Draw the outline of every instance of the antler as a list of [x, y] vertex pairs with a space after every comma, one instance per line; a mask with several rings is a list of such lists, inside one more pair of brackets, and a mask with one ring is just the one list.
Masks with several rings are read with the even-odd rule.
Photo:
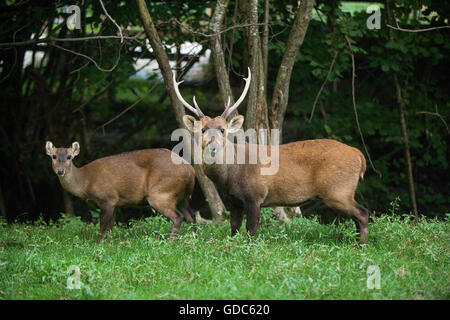
[[200, 118], [205, 117], [205, 116], [201, 110], [200, 109], [195, 99], [195, 95], [193, 98], [195, 108], [185, 101], [183, 97], [182, 97], [178, 87], [184, 80], [179, 82], [176, 81], [176, 79], [175, 74], [173, 74], [173, 81], [175, 86], [174, 87], [176, 94], [178, 98], [186, 108], [193, 112], [195, 114]]
[[249, 89], [250, 84], [251, 80], [251, 72], [249, 67], [248, 69], [248, 77], [243, 79], [247, 82], [246, 83], [243, 92], [240, 97], [235, 103], [234, 105], [230, 107], [230, 100], [228, 100], [228, 103], [224, 111], [221, 116], [221, 117], [225, 119], [241, 104], [245, 97]]

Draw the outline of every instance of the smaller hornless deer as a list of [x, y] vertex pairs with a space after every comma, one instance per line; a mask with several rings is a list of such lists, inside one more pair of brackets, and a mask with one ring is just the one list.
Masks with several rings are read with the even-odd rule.
[[51, 157], [53, 169], [57, 175], [63, 188], [74, 195], [86, 200], [93, 200], [102, 211], [100, 218], [100, 232], [98, 238], [98, 243], [102, 242], [105, 232], [112, 229], [114, 222], [114, 210], [116, 206], [132, 205], [141, 203], [146, 200], [152, 207], [172, 221], [173, 225], [170, 240], [177, 235], [181, 223], [185, 219], [189, 222], [195, 222], [195, 217], [189, 205], [189, 199], [193, 191], [195, 180], [195, 173], [193, 167], [180, 159], [180, 164], [173, 163], [171, 157], [177, 157], [169, 149], [147, 149], [123, 153], [98, 159], [78, 168], [72, 163], [73, 158], [79, 154], [80, 148], [78, 141], [73, 143], [71, 148], [55, 148], [51, 141], [46, 141], [46, 153]]
[[[253, 237], [259, 224], [260, 212], [260, 207], [291, 206], [297, 206], [306, 200], [318, 197], [324, 201], [327, 205], [344, 213], [355, 221], [361, 243], [366, 243], [368, 239], [368, 227], [369, 211], [354, 200], [354, 194], [360, 178], [362, 178], [366, 168], [366, 163], [363, 154], [357, 149], [334, 140], [326, 139], [299, 141], [278, 146], [278, 169], [275, 174], [261, 175], [261, 168], [268, 167], [259, 160], [255, 163], [209, 163], [202, 161], [202, 165], [206, 175], [214, 182], [230, 210], [231, 219], [231, 234], [235, 234], [242, 224], [243, 213], [247, 214], [247, 231]], [[227, 117], [236, 109], [243, 100], [248, 90], [251, 78], [250, 68], [249, 73], [243, 93], [233, 106], [228, 104], [221, 116], [213, 118], [204, 115], [197, 104], [194, 97], [194, 108], [182, 98], [178, 88], [179, 83], [173, 78], [177, 95], [182, 104], [199, 117], [199, 123], [194, 117], [186, 115], [182, 118], [188, 129], [196, 134], [201, 141], [202, 155], [214, 154], [230, 147], [235, 149], [234, 156], [238, 149], [243, 149], [242, 145], [227, 142], [227, 134], [238, 131], [243, 123], [244, 117], [239, 115], [227, 121]], [[264, 149], [266, 154], [272, 154], [273, 146], [259, 145], [258, 147]], [[249, 159], [250, 144], [244, 144], [245, 159]]]

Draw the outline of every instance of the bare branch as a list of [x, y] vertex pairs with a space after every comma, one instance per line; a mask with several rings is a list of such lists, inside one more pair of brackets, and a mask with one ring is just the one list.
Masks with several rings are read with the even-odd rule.
[[336, 59], [338, 55], [339, 51], [336, 51], [331, 64], [329, 68], [328, 73], [324, 81], [321, 86], [321, 87], [316, 97], [312, 108], [310, 117], [309, 122], [311, 122], [314, 114], [315, 108], [321, 93], [333, 69]]
[[218, 28], [213, 29], [212, 27], [209, 28], [215, 32], [213, 33], [205, 33], [198, 31], [194, 30], [189, 26], [181, 22], [175, 18], [171, 18], [170, 21], [173, 21], [178, 24], [182, 28], [188, 31], [190, 34], [195, 35], [202, 36], [208, 38], [219, 36], [222, 34], [235, 29], [239, 28], [243, 28], [253, 26], [261, 26], [265, 25], [264, 23], [248, 24], [240, 24], [231, 26], [221, 30], [218, 30]]
[[127, 36], [119, 37], [121, 36], [88, 36], [84, 37], [66, 38], [60, 38], [50, 37], [35, 39], [28, 40], [26, 41], [16, 42], [4, 43], [0, 43], [0, 47], [24, 46], [42, 43], [57, 42], [74, 42], [92, 40], [118, 39], [134, 40], [137, 41], [137, 38], [143, 34], [140, 33], [133, 37]]
[[360, 125], [356, 106], [355, 91], [355, 76], [356, 78], [355, 69], [355, 63], [354, 56], [350, 41], [349, 40], [347, 36], [348, 35], [345, 35], [345, 39], [349, 48], [350, 56], [351, 54], [352, 68], [352, 98], [353, 106], [356, 122], [361, 139], [362, 142], [372, 168], [379, 176], [380, 178], [382, 175], [380, 171], [379, 171], [375, 168], [373, 163], [369, 152], [368, 151]]
[[144, 99], [147, 95], [151, 93], [156, 86], [160, 83], [159, 79], [158, 81], [156, 81], [150, 89], [145, 93], [136, 101], [131, 105], [126, 108], [116, 116], [111, 119], [105, 123], [95, 129], [96, 130], [100, 128], [102, 128], [103, 132], [104, 132], [105, 125], [106, 126], [119, 118], [124, 114], [127, 112]]
[[392, 25], [387, 24], [387, 27], [398, 31], [409, 32], [414, 33], [431, 31], [450, 28], [450, 26], [444, 26], [434, 27], [422, 29], [406, 29], [398, 27], [390, 26]]
[[120, 27], [116, 22], [109, 14], [106, 9], [102, 1], [103, 0], [99, 0], [100, 3], [105, 14], [113, 23], [118, 29], [120, 34], [121, 42], [122, 44], [123, 42], [123, 36], [122, 31]]
[[450, 134], [450, 131], [448, 126], [447, 123], [442, 115], [437, 112], [421, 111], [419, 111], [414, 114], [424, 114], [428, 115], [437, 116], [442, 121], [445, 126], [448, 133]]
[[73, 111], [74, 113], [82, 109], [83, 108], [92, 101], [103, 94], [113, 83], [113, 81], [110, 82], [95, 93], [86, 101], [79, 106], [74, 110]]
[[117, 66], [119, 62], [121, 54], [120, 53], [123, 43], [120, 46], [118, 52], [118, 56], [115, 63], [114, 64], [110, 69], [104, 69], [98, 65], [96, 61], [90, 57], [84, 54], [71, 50], [55, 44], [49, 43], [50, 45], [60, 49], [71, 53], [85, 58], [94, 63], [95, 66], [101, 71], [106, 72], [110, 72], [114, 70]]

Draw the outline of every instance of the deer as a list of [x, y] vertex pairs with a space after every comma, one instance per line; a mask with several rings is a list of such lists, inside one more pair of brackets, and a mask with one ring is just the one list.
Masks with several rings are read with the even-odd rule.
[[171, 159], [179, 157], [167, 149], [146, 149], [128, 152], [97, 159], [81, 167], [76, 167], [73, 163], [73, 159], [80, 153], [80, 145], [75, 140], [70, 148], [56, 148], [51, 141], [46, 141], [46, 154], [51, 157], [53, 170], [57, 175], [61, 186], [70, 193], [86, 201], [92, 201], [101, 209], [100, 218], [100, 230], [97, 243], [100, 244], [106, 232], [112, 230], [115, 218], [114, 209], [118, 207], [139, 204], [146, 201], [149, 205], [172, 222], [172, 230], [169, 238], [170, 242], [176, 237], [183, 219], [191, 223], [195, 222], [195, 214], [188, 204], [195, 185], [195, 173], [193, 167], [181, 158], [176, 165]]
[[[246, 160], [245, 163], [214, 163], [200, 162], [205, 174], [213, 181], [230, 212], [231, 236], [235, 235], [242, 225], [244, 214], [246, 214], [246, 229], [252, 239], [259, 225], [261, 207], [296, 207], [307, 200], [319, 198], [328, 206], [354, 220], [359, 240], [363, 244], [368, 242], [368, 229], [369, 211], [355, 201], [354, 195], [360, 179], [364, 177], [366, 162], [364, 155], [357, 149], [335, 140], [327, 139], [313, 139], [277, 145], [258, 145], [266, 154], [277, 153], [278, 169], [274, 174], [261, 174], [262, 170], [268, 166], [258, 159], [254, 164]], [[216, 117], [205, 116], [193, 96], [194, 107], [185, 101], [179, 90], [179, 84], [184, 81], [177, 82], [174, 74], [173, 79], [176, 94], [181, 103], [196, 116], [184, 115], [183, 121], [187, 129], [195, 135], [202, 153], [200, 156], [213, 155], [220, 151], [225, 152], [227, 148], [233, 148], [235, 156], [240, 149], [245, 151], [245, 159], [249, 159], [249, 153], [252, 147], [251, 143], [237, 144], [227, 140], [229, 135], [241, 129], [244, 119], [241, 114], [227, 120], [231, 113], [242, 103], [249, 89], [251, 78], [251, 72], [249, 68], [243, 93], [232, 106], [229, 99], [222, 114]]]

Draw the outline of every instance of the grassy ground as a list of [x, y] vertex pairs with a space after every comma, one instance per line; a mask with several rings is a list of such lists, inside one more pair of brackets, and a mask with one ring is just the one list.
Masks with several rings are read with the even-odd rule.
[[[0, 299], [263, 299], [450, 299], [450, 214], [445, 221], [423, 220], [414, 225], [407, 217], [403, 219], [386, 216], [373, 219], [369, 229], [369, 246], [360, 249], [354, 239], [354, 224], [350, 221], [336, 225], [320, 225], [316, 219], [296, 218], [288, 225], [280, 227], [268, 211], [264, 211], [261, 225], [254, 241], [249, 241], [243, 227], [240, 234], [233, 238], [229, 237], [230, 225], [200, 225], [197, 237], [185, 223], [181, 229], [181, 236], [171, 244], [166, 239], [171, 224], [159, 216], [133, 222], [131, 228], [117, 227], [102, 245], [95, 244], [99, 225], [82, 223], [79, 219], [64, 219], [54, 224], [0, 224]], [[380, 269], [380, 289], [367, 289], [368, 267], [374, 265]], [[68, 276], [76, 277], [76, 271], [67, 271], [72, 264], [80, 269], [81, 289], [67, 289]]]

